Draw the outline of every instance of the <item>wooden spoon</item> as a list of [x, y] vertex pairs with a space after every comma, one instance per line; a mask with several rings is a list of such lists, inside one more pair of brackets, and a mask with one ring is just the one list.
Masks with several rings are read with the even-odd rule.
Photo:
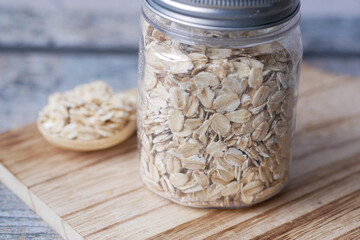
[[[60, 137], [54, 136], [47, 131], [42, 125], [38, 119], [37, 126], [39, 130], [45, 139], [51, 144], [61, 148], [78, 151], [94, 151], [108, 148], [116, 145], [124, 141], [130, 137], [136, 130], [136, 119], [132, 119], [115, 135], [111, 137], [103, 138], [95, 140], [86, 141], [77, 139], [73, 140]], [[137, 95], [136, 89], [132, 89], [127, 91], [123, 92], [124, 94]]]

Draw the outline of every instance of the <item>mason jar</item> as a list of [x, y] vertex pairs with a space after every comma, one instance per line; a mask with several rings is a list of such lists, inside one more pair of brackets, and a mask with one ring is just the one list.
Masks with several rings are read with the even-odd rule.
[[142, 179], [147, 188], [161, 196], [183, 205], [202, 208], [235, 208], [249, 206], [267, 199], [280, 192], [288, 181], [291, 161], [291, 151], [295, 125], [295, 112], [299, 74], [302, 57], [301, 33], [299, 28], [300, 4], [299, 0], [269, 0], [265, 1], [249, 0], [232, 1], [228, 0], [209, 1], [203, 0], [145, 0], [142, 8], [141, 27], [142, 31], [139, 54], [139, 80], [138, 131], [141, 165], [140, 170]]

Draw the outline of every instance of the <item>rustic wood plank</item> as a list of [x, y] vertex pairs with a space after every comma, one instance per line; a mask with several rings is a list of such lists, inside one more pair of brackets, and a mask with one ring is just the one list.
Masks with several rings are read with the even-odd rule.
[[3, 48], [16, 48], [20, 47], [33, 48], [74, 48], [87, 49], [91, 48], [104, 49], [136, 49], [138, 45], [139, 15], [142, 0], [130, 1], [116, 1], [112, 0], [100, 1], [79, 1], [36, 1], [31, 3], [22, 0], [19, 2], [5, 1], [0, 2], [0, 27], [2, 30], [0, 37], [0, 46]]
[[48, 239], [61, 240], [60, 236], [53, 231], [46, 222], [45, 222], [28, 207], [0, 182], [0, 239], [4, 240], [23, 239], [31, 239], [48, 240]]
[[360, 55], [360, 31], [358, 24], [360, 20], [359, 16], [354, 15], [353, 17], [348, 16], [338, 17], [326, 17], [322, 18], [318, 17], [308, 17], [304, 16], [300, 24], [302, 32], [303, 40], [304, 53], [313, 55], [320, 54], [328, 55], [329, 54], [337, 54]]
[[356, 76], [360, 77], [360, 56], [347, 57], [343, 56], [338, 56], [334, 57], [328, 56], [321, 56], [313, 55], [311, 56], [304, 56], [305, 61], [309, 64], [318, 68], [320, 68], [331, 72], [349, 76]]
[[[5, 34], [0, 34], [0, 49], [60, 49], [67, 50], [71, 49], [79, 51], [79, 49], [94, 51], [94, 50], [119, 51], [136, 51], [138, 46], [139, 28], [139, 19], [142, 0], [130, 1], [122, 1], [108, 0], [99, 2], [94, 0], [83, 3], [65, 0], [57, 1], [37, 1], [30, 4], [22, 0], [16, 4], [11, 2], [0, 2], [0, 27]], [[358, 25], [360, 19], [358, 14], [326, 14], [327, 8], [316, 8], [313, 3], [304, 2], [301, 24], [305, 54], [360, 54], [360, 29]], [[350, 4], [343, 4], [342, 10], [351, 13], [357, 7], [355, 2]], [[315, 8], [318, 14], [312, 14]]]
[[[69, 239], [90, 239], [117, 238], [140, 239], [151, 237], [155, 239], [190, 237], [194, 239], [229, 239], [240, 235], [246, 238], [259, 238], [270, 233], [273, 238], [315, 239], [320, 236], [330, 238], [352, 236], [358, 233], [354, 230], [359, 228], [360, 206], [358, 201], [360, 188], [360, 163], [359, 159], [360, 133], [359, 121], [360, 113], [347, 105], [351, 98], [352, 103], [359, 104], [360, 98], [354, 91], [360, 87], [360, 81], [354, 78], [333, 75], [305, 66], [303, 70], [298, 111], [298, 127], [294, 150], [294, 161], [290, 184], [283, 192], [271, 200], [249, 208], [233, 210], [204, 210], [185, 207], [175, 204], [163, 199], [143, 188], [138, 175], [138, 163], [135, 147], [135, 137], [113, 149], [83, 155], [56, 149], [46, 143], [40, 136], [33, 125], [26, 126], [21, 129], [9, 131], [0, 135], [0, 179], [23, 199], [29, 198], [27, 204], [43, 218], [63, 237]], [[46, 169], [55, 167], [69, 169], [69, 172], [60, 169], [59, 173], [43, 174]], [[28, 155], [23, 153], [34, 151], [32, 147], [41, 146], [45, 153], [38, 152]], [[309, 109], [313, 116], [308, 116]], [[314, 77], [320, 80], [314, 82]], [[324, 232], [322, 228], [330, 230]]]

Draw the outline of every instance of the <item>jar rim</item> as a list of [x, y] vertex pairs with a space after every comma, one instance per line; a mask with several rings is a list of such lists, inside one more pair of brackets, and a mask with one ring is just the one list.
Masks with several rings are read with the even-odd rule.
[[300, 0], [265, 0], [261, 1], [249, 0], [241, 0], [237, 1], [227, 0], [214, 1], [202, 0], [145, 0], [143, 4], [153, 12], [162, 17], [171, 21], [188, 26], [210, 30], [230, 31], [243, 30], [254, 30], [272, 27], [288, 21], [297, 15], [300, 9]]
[[232, 47], [248, 47], [263, 43], [270, 42], [281, 37], [299, 25], [301, 15], [299, 10], [293, 17], [282, 23], [274, 26], [261, 29], [245, 30], [221, 30], [205, 29], [186, 25], [172, 21], [162, 16], [148, 8], [144, 1], [142, 8], [142, 17], [151, 25], [161, 32], [180, 41], [181, 42], [189, 44], [204, 44], [213, 46]]

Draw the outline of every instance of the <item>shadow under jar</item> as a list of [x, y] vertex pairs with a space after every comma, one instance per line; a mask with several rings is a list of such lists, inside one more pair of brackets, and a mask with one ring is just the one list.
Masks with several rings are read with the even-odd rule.
[[302, 55], [301, 33], [298, 25], [300, 17], [299, 8], [301, 4], [297, 0], [237, 1], [145, 0], [141, 19], [142, 33], [139, 58], [139, 82], [138, 131], [141, 165], [141, 177], [146, 186], [155, 193], [180, 204], [200, 208], [235, 208], [249, 206], [265, 200], [279, 192], [288, 181], [291, 161], [291, 148], [295, 125], [295, 110], [297, 95], [297, 88]]

